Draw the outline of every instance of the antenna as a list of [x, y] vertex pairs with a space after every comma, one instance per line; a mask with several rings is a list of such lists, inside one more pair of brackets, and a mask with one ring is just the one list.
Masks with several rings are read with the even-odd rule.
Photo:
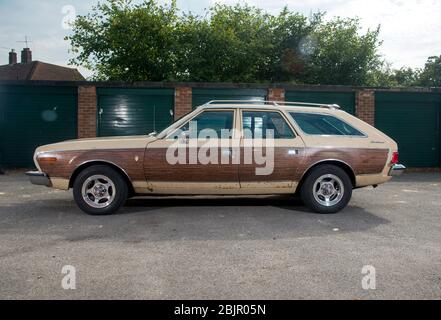
[[25, 43], [27, 49], [28, 47], [29, 49], [29, 43], [33, 41], [29, 40], [28, 36], [26, 34], [25, 36], [25, 40], [23, 41], [16, 41], [20, 43]]

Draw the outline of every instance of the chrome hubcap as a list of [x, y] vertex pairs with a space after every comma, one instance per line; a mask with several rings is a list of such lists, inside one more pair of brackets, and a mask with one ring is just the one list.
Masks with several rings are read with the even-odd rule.
[[114, 184], [112, 180], [105, 176], [101, 175], [94, 175], [85, 180], [82, 186], [82, 194], [83, 198], [88, 205], [95, 208], [103, 208], [107, 207], [114, 201], [116, 193], [116, 189]]
[[313, 188], [313, 194], [316, 201], [322, 205], [329, 207], [335, 205], [340, 202], [343, 197], [344, 193], [344, 186], [340, 178], [332, 174], [328, 174], [320, 177], [315, 181]]

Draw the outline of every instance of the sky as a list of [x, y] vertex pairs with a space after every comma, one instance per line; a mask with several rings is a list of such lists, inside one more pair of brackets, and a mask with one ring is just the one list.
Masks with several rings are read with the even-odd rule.
[[[441, 54], [441, 0], [177, 0], [180, 10], [202, 14], [205, 9], [216, 2], [229, 4], [246, 3], [256, 6], [274, 14], [278, 13], [284, 6], [288, 6], [290, 10], [300, 12], [307, 15], [317, 11], [327, 11], [327, 19], [334, 16], [349, 17], [359, 16], [364, 30], [375, 28], [381, 24], [381, 32], [380, 37], [384, 42], [379, 52], [396, 68], [407, 66], [415, 68], [422, 67], [429, 56]], [[68, 52], [69, 44], [63, 38], [71, 32], [67, 27], [66, 22], [76, 14], [85, 15], [98, 0], [0, 0], [0, 65], [8, 64], [8, 52], [12, 47], [19, 53], [24, 46], [25, 35], [31, 39], [29, 46], [33, 52], [33, 59], [60, 65], [67, 66], [71, 57]], [[80, 72], [87, 77], [91, 75], [90, 71], [80, 67]], [[159, 2], [168, 3], [168, 0], [159, 0]]]

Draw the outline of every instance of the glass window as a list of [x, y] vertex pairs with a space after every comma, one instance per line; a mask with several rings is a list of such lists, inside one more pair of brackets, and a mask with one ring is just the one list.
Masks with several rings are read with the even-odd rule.
[[263, 139], [268, 138], [273, 134], [274, 139], [291, 139], [296, 137], [286, 121], [279, 112], [251, 111], [243, 111], [243, 126], [245, 138], [252, 138]]
[[234, 118], [234, 111], [205, 111], [192, 119], [184, 125], [181, 129], [183, 131], [189, 131], [195, 128], [197, 129], [196, 132], [190, 132], [190, 137], [193, 138], [199, 137], [202, 130], [210, 129], [215, 131], [218, 138], [231, 138], [231, 134], [233, 126]]
[[291, 112], [290, 114], [303, 131], [307, 134], [316, 135], [332, 135], [355, 136], [365, 136], [361, 132], [345, 122], [333, 116], [321, 114], [305, 113], [295, 112]]

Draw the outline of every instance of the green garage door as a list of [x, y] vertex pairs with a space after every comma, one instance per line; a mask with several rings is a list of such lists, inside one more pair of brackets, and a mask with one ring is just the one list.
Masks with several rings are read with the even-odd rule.
[[355, 115], [355, 92], [336, 92], [302, 91], [287, 91], [285, 96], [286, 101], [305, 102], [317, 103], [332, 104], [336, 104], [340, 105], [342, 109], [351, 114]]
[[110, 136], [144, 135], [154, 131], [159, 132], [173, 122], [174, 98], [174, 89], [139, 89], [101, 88], [97, 90], [98, 98], [98, 105], [97, 109], [98, 115], [98, 136]]
[[193, 89], [192, 95], [193, 103], [193, 108], [197, 107], [212, 100], [257, 100], [264, 101], [266, 97], [267, 90], [255, 89]]
[[439, 140], [439, 126], [440, 116], [441, 96], [435, 94], [413, 93], [402, 93], [376, 92], [376, 100], [375, 123], [376, 127], [394, 139], [399, 144], [400, 162], [409, 167], [436, 167], [440, 165], [439, 152], [440, 141]]
[[77, 87], [7, 86], [0, 86], [0, 164], [6, 167], [33, 167], [33, 154], [36, 147], [77, 137]]

